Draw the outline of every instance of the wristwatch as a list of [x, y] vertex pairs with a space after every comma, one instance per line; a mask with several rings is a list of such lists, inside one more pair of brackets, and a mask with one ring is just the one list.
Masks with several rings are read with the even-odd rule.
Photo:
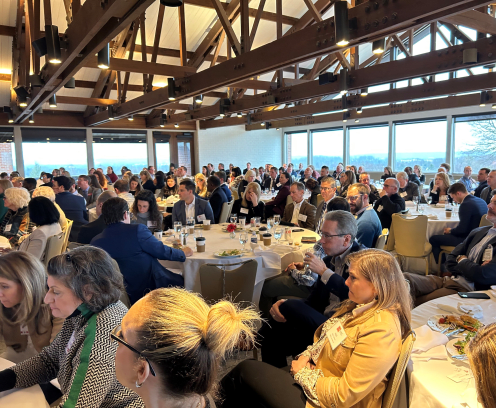
[[458, 257], [457, 255], [456, 262], [458, 263], [462, 260], [460, 258], [464, 257], [464, 255], [459, 255]]

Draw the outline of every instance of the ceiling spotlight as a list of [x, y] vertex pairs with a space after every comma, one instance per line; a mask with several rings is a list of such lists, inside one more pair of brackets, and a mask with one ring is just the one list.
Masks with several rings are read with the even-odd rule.
[[276, 130], [280, 130], [280, 128], [276, 128]]
[[175, 84], [175, 79], [173, 78], [168, 78], [167, 81], [168, 95], [168, 99], [171, 101], [175, 101], [176, 99], [176, 91], [180, 91], [180, 87], [176, 87]]
[[174, 127], [177, 128], [179, 128], [179, 124], [177, 123], [175, 123]]
[[114, 111], [114, 107], [111, 105], [109, 105], [108, 108], [108, 112], [109, 120], [114, 120], [114, 115], [115, 115]]
[[202, 104], [203, 100], [203, 98], [204, 98], [202, 94], [198, 95], [195, 98], [195, 102], [198, 104]]
[[28, 123], [29, 122], [30, 123], [34, 123], [34, 115], [30, 115]]
[[343, 47], [349, 44], [350, 36], [349, 30], [348, 9], [348, 2], [346, 0], [342, 1], [337, 1], [334, 5], [334, 19], [336, 44], [341, 47]]
[[109, 69], [110, 61], [110, 55], [109, 44], [107, 43], [98, 53], [98, 68], [103, 69]]
[[362, 88], [360, 92], [360, 94], [363, 98], [364, 97], [368, 95], [368, 88]]
[[21, 107], [26, 107], [27, 105], [27, 98], [29, 94], [26, 88], [26, 87], [19, 85], [13, 89], [16, 93], [20, 108]]
[[166, 114], [162, 114], [160, 117], [160, 127], [165, 127], [165, 125], [167, 122], [167, 116]]
[[160, 3], [163, 5], [167, 7], [178, 7], [182, 5], [183, 5], [183, 0], [160, 0]]
[[361, 107], [360, 107], [356, 109], [356, 111], [359, 115], [360, 114], [363, 112], [363, 108]]
[[349, 117], [350, 117], [350, 113], [348, 112], [343, 112], [343, 123], [346, 123]]
[[242, 118], [243, 116], [242, 112], [238, 112], [236, 116], [239, 118]]
[[46, 43], [47, 49], [47, 59], [49, 63], [56, 64], [61, 64], [61, 49], [60, 40], [58, 32], [58, 27], [54, 25], [46, 25], [45, 28]]
[[340, 88], [340, 93], [343, 95], [347, 93], [348, 92], [349, 84], [349, 76], [348, 69], [344, 68], [340, 70], [339, 78]]
[[485, 107], [487, 102], [489, 98], [487, 91], [482, 91], [480, 94], [480, 107]]
[[231, 103], [230, 99], [226, 98], [222, 99], [221, 99], [219, 106], [220, 114], [221, 117], [225, 117], [226, 116], [226, 112], [228, 109]]
[[34, 41], [32, 41], [32, 45], [39, 57], [40, 56], [41, 57], [47, 54], [47, 46], [46, 37], [42, 37]]
[[261, 122], [261, 126], [264, 127], [265, 126], [265, 122]]
[[49, 106], [53, 108], [57, 108], [56, 95], [54, 94], [50, 97], [49, 102]]
[[11, 106], [4, 106], [3, 111], [3, 112], [8, 114], [8, 123], [13, 123], [14, 121], [14, 116], [11, 108], [9, 107]]
[[133, 115], [132, 115], [128, 117], [129, 122], [130, 121], [134, 121], [134, 119]]
[[348, 110], [347, 97], [344, 93], [344, 95], [342, 95], [342, 110], [343, 112], [347, 112]]
[[319, 85], [323, 85], [334, 82], [337, 80], [337, 76], [329, 72], [325, 72], [325, 73], [319, 75]]
[[39, 74], [32, 74], [34, 75], [29, 75], [29, 82], [31, 85], [31, 87], [41, 87], [45, 84], [44, 83]]
[[385, 49], [385, 38], [382, 38], [382, 39], [374, 41], [373, 40], [372, 47], [372, 52], [375, 54], [380, 54], [384, 53]]
[[64, 84], [64, 88], [73, 89], [76, 87], [75, 80], [75, 79], [76, 78], [72, 77]]
[[496, 104], [492, 104], [492, 109], [496, 109]]
[[359, 119], [355, 119], [355, 123], [359, 123]]

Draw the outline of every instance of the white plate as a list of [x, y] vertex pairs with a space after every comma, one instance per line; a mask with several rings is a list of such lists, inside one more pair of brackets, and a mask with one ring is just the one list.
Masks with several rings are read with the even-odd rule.
[[451, 340], [446, 344], [446, 350], [448, 353], [450, 357], [458, 357], [452, 360], [455, 361], [463, 363], [469, 365], [469, 363], [468, 359], [462, 358], [467, 355], [463, 354], [459, 354], [458, 351], [454, 345], [457, 341], [461, 340], [460, 338], [456, 338]]
[[219, 255], [223, 252], [227, 250], [222, 250], [214, 253], [213, 255], [219, 258], [225, 258], [223, 259], [233, 258], [237, 258], [242, 256], [242, 254], [235, 255], [231, 255], [227, 256]]
[[[437, 321], [441, 318], [448, 315], [456, 315], [453, 313], [446, 313], [445, 315], [441, 314], [434, 315], [429, 318], [427, 322], [427, 324], [432, 330], [440, 332], [448, 328], [450, 324], [449, 323], [443, 324], [441, 324]], [[469, 332], [466, 330], [463, 331], [458, 333], [453, 336], [453, 337], [458, 339], [461, 337], [465, 337], [465, 335]], [[456, 330], [460, 328], [460, 327], [456, 326], [458, 327], [452, 330], [454, 330]], [[445, 332], [445, 334], [446, 334], [451, 331], [450, 329], [449, 331]]]

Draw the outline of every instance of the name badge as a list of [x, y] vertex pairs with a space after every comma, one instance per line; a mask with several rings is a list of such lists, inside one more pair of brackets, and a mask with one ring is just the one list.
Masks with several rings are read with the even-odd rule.
[[276, 186], [279, 187], [281, 186], [281, 183], [277, 183]]
[[74, 343], [75, 341], [75, 332], [74, 330], [65, 348], [65, 350], [66, 354], [67, 354]]
[[447, 195], [441, 195], [439, 200], [442, 201], [447, 201], [448, 197]]
[[247, 214], [249, 213], [249, 210], [246, 208], [241, 208], [240, 211], [240, 213]]
[[400, 197], [402, 197], [403, 198], [407, 196], [407, 192], [402, 192], [401, 194], [400, 192]]
[[378, 206], [376, 211], [379, 212], [381, 212], [383, 210], [383, 206], [381, 205]]
[[197, 219], [200, 223], [201, 222], [204, 220], [206, 220], [206, 216], [203, 214], [199, 215], [198, 214]]
[[342, 326], [341, 322], [338, 322], [332, 326], [326, 333], [326, 335], [328, 339], [331, 346], [332, 350], [335, 350], [337, 346], [341, 344], [347, 337], [346, 333], [343, 326]]
[[20, 327], [20, 331], [21, 335], [25, 336], [29, 335], [29, 333], [27, 325], [21, 325]]
[[492, 245], [488, 245], [486, 249], [484, 251], [482, 260], [483, 262], [490, 261], [492, 260], [493, 254], [493, 249]]
[[298, 220], [303, 221], [301, 222], [306, 222], [307, 218], [307, 215], [301, 214], [298, 215]]
[[157, 222], [155, 221], [147, 221], [147, 227], [155, 227], [157, 226]]
[[4, 228], [4, 232], [10, 232], [12, 227], [12, 224], [7, 224]]

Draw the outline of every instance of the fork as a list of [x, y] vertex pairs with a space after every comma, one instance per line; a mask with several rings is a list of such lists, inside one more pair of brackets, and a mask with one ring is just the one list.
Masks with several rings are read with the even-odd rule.
[[448, 331], [453, 330], [457, 327], [456, 324], [452, 323], [451, 322], [447, 329], [445, 329], [441, 331], [442, 334], [446, 333]]

